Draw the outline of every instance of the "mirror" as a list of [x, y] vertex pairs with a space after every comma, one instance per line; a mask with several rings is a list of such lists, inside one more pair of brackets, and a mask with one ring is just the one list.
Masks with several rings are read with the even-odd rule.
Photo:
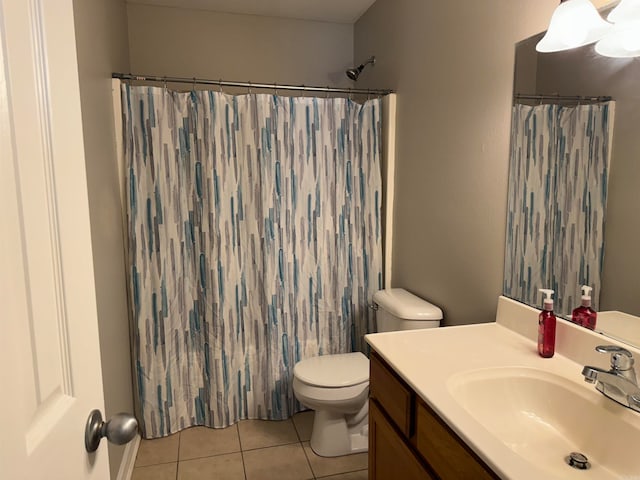
[[640, 90], [637, 83], [640, 78], [640, 58], [619, 59], [603, 57], [595, 52], [593, 44], [569, 51], [543, 54], [536, 52], [535, 45], [545, 33], [543, 32], [516, 44], [516, 51], [513, 95], [521, 94], [576, 96], [611, 96], [615, 102], [615, 124], [612, 143], [604, 235], [605, 241], [597, 331], [640, 347], [640, 290], [635, 272], [640, 272]]

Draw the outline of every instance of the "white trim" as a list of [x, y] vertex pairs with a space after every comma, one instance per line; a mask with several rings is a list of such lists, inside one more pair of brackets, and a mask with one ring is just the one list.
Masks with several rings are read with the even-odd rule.
[[117, 475], [116, 480], [130, 480], [132, 477], [137, 454], [141, 441], [141, 437], [138, 433], [128, 444], [127, 442], [123, 457], [121, 461], [119, 470]]
[[122, 102], [121, 99], [121, 81], [118, 79], [112, 79], [112, 91], [113, 105], [114, 125], [116, 152], [116, 158], [120, 191], [121, 207], [123, 214], [123, 221], [126, 228], [126, 216], [124, 213], [126, 210], [126, 197], [125, 166], [123, 144]]
[[385, 195], [385, 210], [384, 215], [385, 221], [384, 244], [384, 289], [391, 288], [392, 272], [393, 229], [394, 209], [396, 152], [396, 116], [397, 94], [389, 94], [382, 99], [383, 130], [383, 156], [385, 160], [385, 172], [383, 172], [383, 176]]
[[[128, 271], [129, 265], [127, 203], [127, 194], [126, 190], [127, 186], [126, 175], [127, 175], [124, 151], [123, 124], [122, 96], [121, 89], [122, 80], [117, 79], [112, 79], [113, 118], [114, 122], [116, 160], [120, 198], [122, 230], [123, 234], [122, 239], [123, 243], [125, 266], [124, 264], [125, 271]], [[132, 319], [130, 316], [131, 310], [128, 308], [129, 320], [131, 326]], [[127, 287], [127, 295], [129, 295], [129, 290]], [[131, 302], [130, 297], [127, 302]]]
[[616, 101], [612, 100], [607, 103], [609, 103], [609, 116], [608, 114], [609, 123], [608, 134], [609, 132], [608, 141], [608, 154], [606, 160], [609, 171], [607, 178], [607, 189], [609, 185], [608, 182], [611, 177], [611, 166], [612, 164], [611, 159], [612, 157], [614, 130], [615, 119]]
[[[73, 386], [70, 360], [69, 323], [66, 305], [66, 298], [62, 267], [61, 236], [60, 232], [55, 169], [56, 160], [54, 156], [52, 117], [50, 91], [51, 93], [44, 26], [45, 22], [42, 0], [30, 0], [29, 5], [29, 16], [31, 24], [31, 42], [37, 113], [39, 124], [42, 153], [41, 159], [43, 164], [48, 212], [50, 246], [53, 271], [53, 285], [55, 309], [50, 314], [55, 317], [57, 325], [61, 378], [61, 393], [69, 397], [75, 397]], [[36, 385], [39, 403], [45, 401], [40, 390], [41, 384]], [[35, 449], [39, 442], [39, 435], [34, 435], [31, 447]], [[32, 331], [36, 331], [35, 318], [30, 318]], [[34, 363], [40, 367], [34, 350]]]

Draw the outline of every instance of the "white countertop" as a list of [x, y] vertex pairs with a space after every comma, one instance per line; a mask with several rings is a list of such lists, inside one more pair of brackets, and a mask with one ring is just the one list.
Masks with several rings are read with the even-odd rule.
[[[372, 334], [365, 336], [366, 340], [443, 420], [502, 478], [518, 480], [549, 480], [553, 478], [591, 480], [597, 479], [593, 470], [578, 471], [567, 468], [567, 474], [560, 477], [554, 477], [546, 470], [530, 463], [517, 454], [480, 424], [453, 397], [447, 385], [448, 380], [458, 372], [496, 367], [529, 367], [556, 374], [587, 388], [593, 388], [585, 383], [581, 374], [582, 365], [571, 360], [557, 351], [552, 359], [541, 358], [537, 353], [536, 343], [498, 323], [482, 324], [409, 331]], [[629, 410], [629, 418], [637, 414]], [[600, 394], [594, 389], [594, 396]]]
[[623, 312], [615, 311], [603, 311], [598, 313], [597, 318], [596, 329], [610, 336], [635, 345], [640, 345], [640, 317], [634, 316]]

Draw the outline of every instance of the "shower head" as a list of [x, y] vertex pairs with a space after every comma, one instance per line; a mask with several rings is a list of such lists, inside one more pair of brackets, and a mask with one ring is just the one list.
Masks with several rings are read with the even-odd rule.
[[364, 63], [355, 68], [353, 68], [346, 70], [346, 74], [348, 78], [354, 81], [357, 81], [359, 76], [367, 64], [375, 64], [375, 56], [372, 56]]
[[363, 69], [365, 65], [361, 65], [361, 66], [357, 68], [353, 68], [346, 70], [346, 74], [348, 78], [356, 82], [360, 73]]

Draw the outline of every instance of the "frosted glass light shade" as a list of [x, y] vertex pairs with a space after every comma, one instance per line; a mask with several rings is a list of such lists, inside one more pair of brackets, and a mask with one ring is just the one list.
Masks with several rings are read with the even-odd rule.
[[614, 23], [631, 21], [640, 20], [640, 0], [621, 0], [621, 2], [611, 11], [607, 17], [607, 21]]
[[561, 51], [579, 47], [599, 40], [608, 33], [612, 25], [602, 19], [595, 7], [589, 0], [566, 0], [556, 8], [552, 16], [548, 30], [545, 35], [536, 46], [536, 50], [540, 52], [550, 52]]
[[622, 58], [635, 57], [640, 56], [640, 19], [633, 21], [626, 21], [618, 24], [602, 39], [596, 44], [595, 49], [598, 54], [609, 57]]

